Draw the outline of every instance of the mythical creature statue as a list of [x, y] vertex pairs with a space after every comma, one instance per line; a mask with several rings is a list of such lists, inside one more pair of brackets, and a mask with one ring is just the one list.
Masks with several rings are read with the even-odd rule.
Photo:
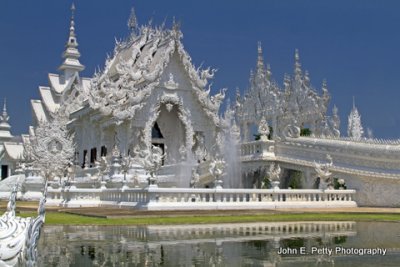
[[222, 180], [220, 180], [220, 179], [224, 173], [224, 171], [226, 167], [226, 162], [222, 159], [217, 159], [219, 158], [212, 160], [209, 166], [209, 171], [214, 178], [215, 182], [215, 187], [222, 187]]
[[163, 161], [166, 155], [165, 154], [160, 147], [152, 145], [152, 146], [140, 152], [139, 165], [140, 163], [149, 175], [148, 181], [149, 180], [149, 185], [155, 185], [157, 181], [155, 176], [156, 176], [157, 171], [161, 168]]
[[332, 157], [328, 154], [326, 157], [328, 161], [328, 163], [321, 164], [319, 163], [314, 162], [314, 168], [317, 175], [320, 179], [319, 189], [332, 189], [333, 187], [333, 185], [331, 177], [332, 173], [331, 174], [330, 169], [333, 165]]
[[198, 132], [195, 136], [196, 143], [196, 147], [194, 153], [195, 156], [198, 162], [199, 163], [200, 163], [207, 160], [208, 156], [208, 152], [205, 146], [204, 135]]
[[270, 166], [269, 170], [267, 173], [272, 185], [272, 188], [275, 189], [279, 189], [279, 185], [280, 181], [279, 179], [281, 171], [280, 165], [279, 164], [275, 165], [275, 163], [272, 163]]

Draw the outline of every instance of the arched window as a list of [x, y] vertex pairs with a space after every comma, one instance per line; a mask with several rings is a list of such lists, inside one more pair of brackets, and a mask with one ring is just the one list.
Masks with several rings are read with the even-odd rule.
[[156, 122], [153, 127], [152, 130], [152, 138], [157, 138], [161, 139], [164, 138], [158, 125], [157, 122]]

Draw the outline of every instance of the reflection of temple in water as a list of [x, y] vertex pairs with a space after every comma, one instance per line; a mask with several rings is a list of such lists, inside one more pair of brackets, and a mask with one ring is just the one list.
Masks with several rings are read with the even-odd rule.
[[41, 252], [40, 265], [47, 263], [52, 266], [181, 266], [283, 266], [287, 263], [303, 262], [314, 263], [322, 262], [333, 263], [334, 258], [317, 255], [277, 255], [278, 247], [305, 247], [309, 249], [314, 246], [330, 246], [346, 242], [347, 238], [356, 235], [356, 222], [281, 222], [274, 223], [223, 224], [213, 225], [192, 225], [132, 227], [70, 226], [45, 226], [39, 248]]

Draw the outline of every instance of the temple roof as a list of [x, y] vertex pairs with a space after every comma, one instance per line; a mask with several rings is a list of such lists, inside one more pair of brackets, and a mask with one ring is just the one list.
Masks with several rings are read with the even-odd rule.
[[[152, 82], [158, 79], [174, 53], [178, 53], [187, 71], [193, 67], [190, 58], [184, 49], [181, 40], [182, 34], [177, 25], [175, 23], [172, 29], [154, 28], [150, 26], [143, 26], [140, 31], [139, 35], [132, 34], [127, 41], [121, 42], [117, 42], [113, 57], [107, 60], [105, 68], [103, 73], [115, 80], [128, 68], [133, 80], [138, 84], [145, 82]], [[193, 78], [201, 78], [199, 77], [190, 77]]]
[[18, 160], [22, 158], [23, 156], [23, 152], [24, 148], [22, 143], [9, 142], [5, 142], [2, 147], [0, 145], [0, 155], [4, 154], [5, 152], [8, 156], [9, 157], [14, 160]]
[[96, 73], [92, 80], [92, 85], [89, 90], [88, 101], [91, 108], [99, 111], [104, 115], [110, 115], [120, 122], [126, 119], [133, 118], [136, 111], [140, 109], [154, 88], [171, 88], [178, 89], [179, 85], [175, 81], [172, 73], [163, 73], [174, 62], [178, 64], [169, 70], [182, 77], [187, 85], [185, 89], [191, 90], [209, 117], [218, 125], [218, 111], [221, 103], [225, 96], [225, 89], [215, 96], [209, 97], [210, 88], [206, 89], [209, 79], [213, 78], [215, 70], [195, 68], [181, 41], [183, 35], [175, 21], [171, 29], [166, 29], [162, 26], [157, 28], [150, 25], [143, 26], [137, 31], [133, 31], [127, 40], [116, 43], [113, 56], [107, 58], [104, 69], [100, 72]]
[[63, 62], [59, 69], [64, 72], [60, 74], [49, 73], [48, 78], [49, 86], [39, 86], [39, 91], [41, 96], [41, 100], [31, 100], [34, 123], [35, 125], [41, 121], [46, 121], [49, 119], [49, 115], [57, 112], [64, 102], [69, 101], [70, 95], [77, 95], [76, 91], [82, 94], [88, 90], [90, 86], [90, 78], [81, 78], [78, 73], [83, 70], [84, 66], [79, 61], [80, 54], [77, 48], [78, 46], [75, 31], [75, 26], [74, 15], [75, 7], [73, 4], [71, 8], [72, 13], [71, 18], [69, 36], [66, 44], [66, 48], [62, 56], [63, 58]]

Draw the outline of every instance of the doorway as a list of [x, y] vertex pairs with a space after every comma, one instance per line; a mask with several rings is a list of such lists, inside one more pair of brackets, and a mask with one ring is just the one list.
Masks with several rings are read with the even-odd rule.
[[2, 180], [8, 177], [8, 165], [1, 165], [1, 180]]

